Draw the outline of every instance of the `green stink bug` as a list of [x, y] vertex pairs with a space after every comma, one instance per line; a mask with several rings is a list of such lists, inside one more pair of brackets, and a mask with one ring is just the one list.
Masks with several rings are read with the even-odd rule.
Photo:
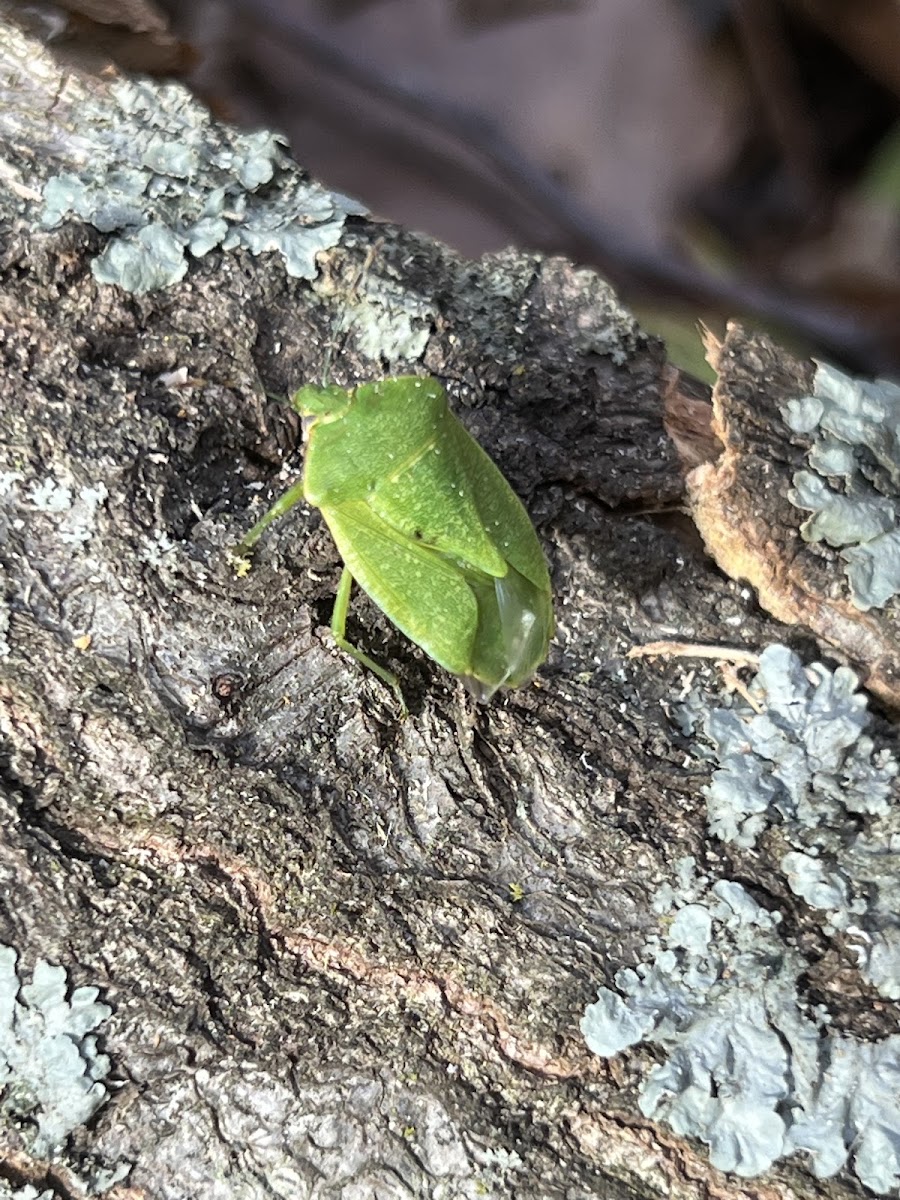
[[331, 624], [336, 642], [400, 692], [395, 677], [347, 642], [344, 629], [353, 578], [396, 626], [441, 666], [462, 678], [477, 700], [488, 701], [498, 688], [523, 685], [547, 656], [553, 625], [551, 587], [545, 559], [528, 514], [495, 464], [450, 411], [443, 387], [434, 379], [406, 376], [363, 385], [349, 391], [336, 386], [303, 386], [292, 398], [292, 406], [304, 418], [305, 458], [302, 479], [285, 493], [242, 540], [239, 551], [249, 552], [267, 526], [303, 498], [320, 510], [345, 564]]

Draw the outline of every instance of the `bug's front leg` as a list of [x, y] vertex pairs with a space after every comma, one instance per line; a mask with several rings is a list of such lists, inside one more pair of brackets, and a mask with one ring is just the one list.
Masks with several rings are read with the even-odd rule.
[[337, 646], [373, 672], [393, 689], [399, 703], [402, 717], [407, 717], [408, 711], [397, 677], [350, 643], [345, 636], [346, 622], [353, 580], [352, 576], [348, 568], [344, 566], [335, 600], [331, 624], [331, 631]]
[[237, 557], [246, 557], [252, 550], [268, 526], [287, 512], [304, 498], [303, 483], [300, 479], [281, 496], [244, 537], [234, 550]]

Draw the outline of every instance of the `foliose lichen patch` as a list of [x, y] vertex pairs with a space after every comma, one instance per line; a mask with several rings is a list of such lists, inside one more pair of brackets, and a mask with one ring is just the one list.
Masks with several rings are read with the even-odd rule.
[[245, 133], [214, 121], [180, 86], [121, 81], [110, 89], [119, 109], [115, 121], [87, 122], [92, 139], [76, 169], [54, 175], [44, 183], [41, 221], [45, 228], [55, 228], [69, 217], [77, 217], [112, 236], [91, 267], [96, 279], [139, 294], [178, 282], [188, 270], [188, 253], [198, 258], [218, 246], [225, 250], [241, 246], [256, 254], [272, 251], [281, 255], [288, 275], [311, 280], [316, 274], [316, 254], [338, 244], [346, 217], [366, 212], [356, 201], [328, 192], [308, 179], [284, 150], [280, 136], [266, 131]]
[[438, 315], [435, 307], [420, 296], [381, 276], [375, 285], [366, 278], [356, 289], [355, 303], [347, 304], [340, 332], [353, 331], [358, 351], [374, 361], [382, 360], [390, 362], [419, 360], [431, 336], [431, 325]]
[[[807, 1152], [815, 1175], [828, 1178], [848, 1163], [867, 1187], [882, 1194], [900, 1185], [900, 1033], [872, 1043], [830, 1031], [827, 1010], [806, 1004], [799, 984], [810, 964], [780, 933], [781, 913], [762, 908], [739, 883], [697, 874], [693, 858], [679, 861], [674, 881], [661, 887], [653, 900], [664, 930], [647, 941], [637, 968], [622, 970], [585, 1013], [580, 1027], [591, 1050], [607, 1058], [643, 1041], [661, 1046], [667, 1057], [646, 1076], [639, 1103], [645, 1115], [666, 1120], [678, 1134], [703, 1139], [715, 1167], [746, 1176], [758, 1175], [787, 1154]], [[749, 849], [773, 823], [787, 849], [779, 864], [791, 889], [817, 911], [825, 932], [842, 931], [855, 941], [861, 974], [891, 998], [900, 997], [900, 890], [897, 858], [900, 841], [896, 795], [897, 761], [887, 748], [878, 749], [865, 731], [870, 719], [854, 673], [846, 668], [806, 667], [783, 645], [766, 649], [747, 696], [705, 714], [702, 725], [718, 765], [707, 792], [712, 834]]]
[[819, 663], [806, 668], [794, 653], [777, 644], [764, 651], [750, 693], [761, 711], [738, 699], [731, 708], [714, 709], [705, 719], [704, 730], [713, 745], [718, 766], [706, 792], [711, 832], [721, 839], [750, 849], [769, 825], [778, 824], [780, 840], [789, 846], [779, 862], [792, 891], [823, 914], [825, 932], [841, 931], [854, 938], [861, 974], [888, 998], [900, 999], [900, 807], [897, 803], [898, 762], [888, 747], [878, 749], [865, 731], [870, 721], [865, 695], [857, 690], [857, 676], [846, 666], [831, 672]]
[[862, 611], [884, 606], [900, 589], [900, 524], [898, 520], [898, 498], [900, 494], [900, 386], [885, 380], [865, 381], [845, 375], [834, 368], [821, 363], [816, 371], [812, 395], [791, 401], [782, 408], [782, 415], [793, 432], [813, 437], [807, 457], [810, 469], [795, 472], [789, 498], [794, 505], [812, 513], [801, 525], [801, 534], [807, 542], [823, 542], [841, 551], [853, 603]]
[[900, 1185], [900, 1034], [870, 1044], [828, 1031], [826, 1011], [804, 1006], [797, 983], [808, 964], [779, 934], [780, 914], [762, 909], [740, 884], [697, 874], [693, 858], [678, 862], [674, 883], [659, 890], [654, 909], [671, 920], [666, 932], [648, 940], [638, 968], [619, 971], [615, 978], [616, 989], [602, 988], [580, 1024], [589, 1049], [606, 1058], [642, 1041], [658, 1045], [666, 1057], [649, 1071], [638, 1103], [646, 1116], [664, 1120], [681, 1136], [699, 1138], [709, 1146], [712, 1164], [742, 1176], [757, 1176], [784, 1156], [805, 1151], [815, 1176], [825, 1179], [849, 1164], [864, 1185], [881, 1195]]
[[111, 1008], [98, 1000], [97, 987], [68, 988], [66, 970], [40, 959], [35, 966], [31, 983], [22, 984], [16, 971], [17, 953], [9, 946], [0, 946], [0, 1112], [4, 1122], [15, 1127], [32, 1155], [45, 1156], [59, 1147], [74, 1129], [88, 1120], [105, 1100], [108, 1091], [102, 1081], [111, 1068], [109, 1058], [98, 1051], [94, 1032], [111, 1015]]

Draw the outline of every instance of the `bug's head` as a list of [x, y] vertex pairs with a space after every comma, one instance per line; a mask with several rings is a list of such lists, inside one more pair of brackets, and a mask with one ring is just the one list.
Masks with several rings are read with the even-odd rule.
[[314, 424], [327, 423], [338, 420], [345, 414], [352, 401], [352, 393], [336, 385], [327, 385], [323, 386], [308, 384], [296, 391], [291, 398], [291, 405], [303, 418], [304, 436]]

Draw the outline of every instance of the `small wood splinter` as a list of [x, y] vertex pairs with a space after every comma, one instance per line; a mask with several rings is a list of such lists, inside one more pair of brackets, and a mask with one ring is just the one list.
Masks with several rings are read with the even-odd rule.
[[760, 659], [760, 653], [716, 644], [698, 644], [670, 641], [659, 641], [632, 647], [625, 656], [630, 659], [645, 657], [679, 657], [712, 659], [719, 663], [724, 683], [729, 690], [738, 692], [749, 706], [757, 713], [763, 712], [764, 708], [738, 676], [737, 669], [743, 666], [758, 667]]

